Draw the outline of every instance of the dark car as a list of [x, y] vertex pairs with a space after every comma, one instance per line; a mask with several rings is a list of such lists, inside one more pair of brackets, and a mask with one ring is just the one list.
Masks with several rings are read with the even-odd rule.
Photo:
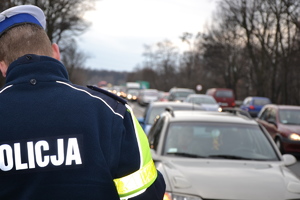
[[140, 118], [137, 119], [144, 130], [146, 134], [147, 134], [151, 127], [154, 122], [155, 118], [159, 115], [167, 109], [165, 108], [171, 108], [174, 110], [206, 110], [201, 106], [190, 103], [184, 102], [151, 102], [146, 108], [144, 113], [144, 117]]
[[215, 99], [219, 104], [221, 108], [228, 108], [226, 107], [232, 108], [236, 106], [235, 101], [235, 96], [233, 90], [228, 88], [210, 88], [206, 90], [206, 95], [209, 95], [215, 98]]
[[247, 117], [239, 112], [233, 113], [227, 113], [203, 111], [175, 111], [169, 110], [169, 112], [164, 112], [154, 123], [148, 135], [149, 144], [151, 148], [154, 161], [158, 170], [163, 174], [166, 184], [166, 192], [163, 200], [202, 200], [206, 199], [217, 200], [223, 199], [230, 200], [267, 200], [300, 199], [300, 180], [286, 166], [293, 165], [296, 161], [294, 156], [289, 154], [281, 155], [270, 135], [251, 117]]
[[300, 154], [300, 106], [281, 105], [269, 104], [263, 107], [256, 120], [265, 127], [274, 140], [276, 144], [282, 153], [287, 153]]
[[254, 96], [250, 96], [245, 98], [241, 106], [239, 107], [243, 110], [248, 111], [251, 116], [253, 117], [257, 117], [258, 114], [264, 105], [269, 104], [271, 104], [271, 100], [269, 98], [265, 97]]

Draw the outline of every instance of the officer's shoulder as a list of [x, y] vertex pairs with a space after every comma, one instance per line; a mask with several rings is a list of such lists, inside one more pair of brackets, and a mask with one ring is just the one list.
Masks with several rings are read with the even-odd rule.
[[115, 100], [125, 105], [127, 102], [126, 100], [118, 96], [111, 92], [95, 86], [89, 85], [87, 85], [88, 88], [99, 93], [99, 95], [103, 94], [110, 97]]

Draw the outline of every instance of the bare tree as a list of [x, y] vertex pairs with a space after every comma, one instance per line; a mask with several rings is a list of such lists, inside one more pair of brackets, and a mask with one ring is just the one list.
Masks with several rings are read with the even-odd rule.
[[[148, 45], [144, 45], [145, 50], [143, 54], [145, 60], [143, 63], [143, 65], [138, 73], [143, 72], [147, 72], [147, 77], [143, 77], [142, 81], [143, 80], [150, 82], [151, 87], [154, 87], [160, 90], [167, 91], [172, 87], [173, 87], [176, 82], [176, 72], [178, 59], [178, 55], [177, 48], [170, 41], [166, 40], [162, 42], [159, 42], [152, 46]], [[144, 74], [146, 73], [143, 73], [140, 75]], [[140, 79], [141, 80], [142, 76]]]
[[273, 102], [289, 103], [289, 83], [288, 79], [290, 71], [291, 61], [294, 56], [293, 55], [297, 51], [298, 45], [295, 45], [299, 39], [299, 35], [295, 23], [295, 14], [290, 12], [292, 11], [299, 10], [299, 4], [294, 1], [270, 0], [225, 0], [219, 3], [223, 11], [231, 11], [225, 17], [236, 23], [240, 31], [240, 35], [244, 40], [248, 55], [251, 61], [250, 70], [250, 77], [259, 96], [267, 96], [271, 98]]
[[[64, 53], [61, 60], [67, 68], [69, 75], [70, 80], [75, 83], [79, 84], [83, 84], [86, 80], [85, 79], [85, 73], [83, 73], [81, 69], [84, 69], [85, 63], [85, 62], [88, 58], [88, 56], [84, 53], [78, 49], [76, 42], [71, 42], [65, 49]], [[80, 73], [76, 73], [79, 71], [80, 71]]]

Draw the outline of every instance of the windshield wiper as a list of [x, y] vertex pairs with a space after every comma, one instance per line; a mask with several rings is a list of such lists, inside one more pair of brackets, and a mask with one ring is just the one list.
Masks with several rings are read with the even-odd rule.
[[182, 152], [169, 152], [166, 154], [171, 155], [175, 155], [187, 157], [196, 158], [207, 158], [205, 156], [201, 156], [199, 155], [193, 154]]
[[219, 155], [210, 155], [206, 157], [209, 158], [221, 158], [228, 159], [243, 160], [258, 160], [256, 159], [248, 158], [240, 156], [230, 155], [225, 155], [221, 154]]

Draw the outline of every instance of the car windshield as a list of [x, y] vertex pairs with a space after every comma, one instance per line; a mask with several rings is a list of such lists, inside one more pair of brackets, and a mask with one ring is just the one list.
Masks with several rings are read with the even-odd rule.
[[216, 97], [225, 97], [232, 98], [233, 96], [233, 92], [231, 91], [227, 91], [223, 90], [225, 91], [217, 91], [216, 93]]
[[200, 123], [184, 122], [178, 123], [170, 123], [167, 133], [164, 149], [164, 155], [168, 155], [201, 158], [226, 159], [260, 160], [278, 160], [277, 154], [267, 138], [259, 127], [254, 125], [243, 125], [223, 123]]
[[190, 91], [177, 91], [177, 92], [173, 94], [177, 97], [186, 97], [191, 94], [194, 94], [194, 92]]
[[281, 123], [291, 125], [300, 125], [300, 110], [295, 110], [289, 109], [291, 110], [286, 109], [282, 109], [280, 110], [279, 111], [279, 119]]
[[194, 98], [190, 98], [192, 99], [189, 101], [197, 104], [217, 104], [215, 100], [210, 98], [195, 97]]

